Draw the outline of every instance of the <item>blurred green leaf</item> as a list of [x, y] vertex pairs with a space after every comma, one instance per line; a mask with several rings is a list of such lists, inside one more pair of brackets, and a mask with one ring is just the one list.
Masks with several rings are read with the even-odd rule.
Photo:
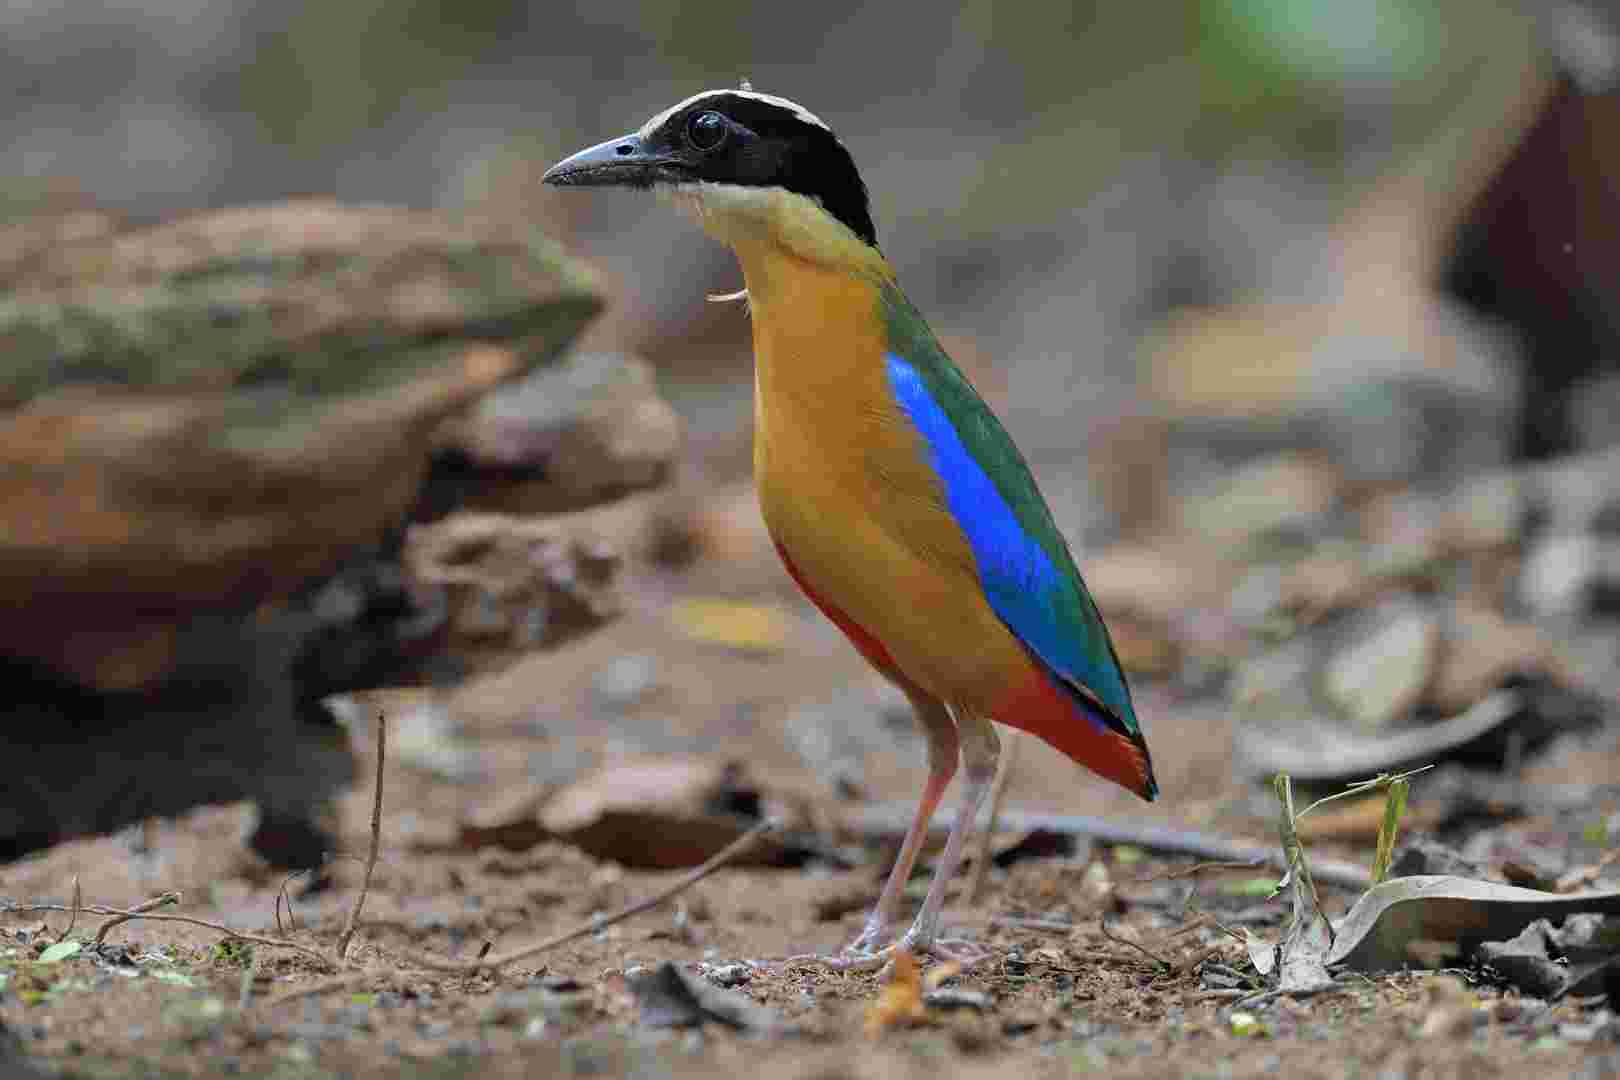
[[82, 949], [82, 943], [74, 940], [68, 940], [55, 943], [44, 950], [38, 959], [38, 963], [53, 964], [70, 958], [78, 954]]
[[1405, 778], [1399, 778], [1390, 783], [1387, 790], [1384, 814], [1379, 831], [1374, 862], [1371, 870], [1372, 882], [1376, 885], [1387, 876], [1392, 859], [1400, 821], [1406, 808], [1410, 784]]

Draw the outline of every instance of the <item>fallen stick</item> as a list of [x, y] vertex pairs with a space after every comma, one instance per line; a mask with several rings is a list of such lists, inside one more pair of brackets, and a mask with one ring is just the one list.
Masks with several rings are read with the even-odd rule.
[[370, 845], [360, 889], [356, 896], [336, 946], [336, 958], [340, 965], [345, 961], [350, 943], [356, 931], [358, 920], [368, 894], [380, 849], [380, 827], [383, 797], [383, 777], [386, 752], [386, 714], [379, 710], [376, 720], [374, 797], [370, 825]]
[[[1186, 855], [1206, 861], [1244, 863], [1282, 873], [1287, 870], [1283, 855], [1278, 849], [1246, 844], [1216, 835], [1164, 826], [1126, 823], [1097, 817], [1003, 808], [998, 816], [1001, 830], [1019, 832], [1041, 829], [1060, 834], [1087, 838], [1110, 845], [1130, 845], [1156, 854]], [[865, 840], [882, 843], [895, 843], [903, 836], [915, 809], [901, 804], [877, 804], [848, 810], [842, 816], [845, 827]], [[1317, 881], [1353, 890], [1365, 890], [1372, 884], [1369, 870], [1352, 862], [1312, 857], [1312, 873]]]
[[379, 976], [398, 976], [408, 966], [449, 974], [474, 974], [485, 971], [492, 971], [597, 932], [662, 904], [725, 866], [761, 837], [780, 827], [776, 820], [768, 819], [756, 825], [701, 865], [692, 869], [666, 887], [607, 916], [593, 919], [553, 937], [504, 953], [483, 955], [471, 961], [450, 961], [419, 954], [405, 955], [398, 964], [388, 968], [377, 967], [338, 976], [280, 994], [266, 1003], [273, 1006], [304, 998], [345, 990]]
[[591, 920], [559, 935], [506, 953], [494, 954], [470, 961], [443, 961], [424, 956], [412, 958], [422, 967], [441, 972], [470, 973], [498, 968], [591, 934], [660, 905], [722, 868], [764, 835], [777, 829], [780, 824], [774, 819], [767, 819], [753, 827], [702, 864], [689, 871], [665, 888], [608, 916]]
[[[101, 905], [75, 905], [85, 914], [111, 916], [100, 928], [90, 944], [92, 948], [100, 947], [109, 929], [132, 920], [179, 923], [196, 926], [220, 933], [228, 939], [274, 948], [288, 949], [301, 953], [328, 970], [335, 966], [332, 961], [314, 949], [295, 943], [242, 932], [223, 924], [185, 915], [155, 913], [149, 909], [178, 902], [179, 893], [167, 893], [132, 909], [122, 909]], [[31, 904], [0, 906], [0, 915], [48, 912], [72, 912], [74, 906], [55, 904]]]

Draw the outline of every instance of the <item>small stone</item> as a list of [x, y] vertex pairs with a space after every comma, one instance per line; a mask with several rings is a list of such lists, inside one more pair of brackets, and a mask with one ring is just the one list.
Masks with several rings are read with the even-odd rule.
[[655, 688], [659, 672], [658, 658], [652, 655], [631, 653], [619, 656], [610, 661], [597, 672], [592, 685], [593, 693], [603, 708], [612, 711], [623, 711], [636, 704]]
[[986, 992], [960, 988], [942, 988], [926, 992], [924, 996], [924, 1003], [930, 1006], [948, 1010], [961, 1009], [970, 1009], [983, 1012], [991, 1007], [991, 997]]
[[1485, 473], [1468, 479], [1451, 498], [1447, 523], [1452, 543], [1463, 550], [1487, 550], [1507, 547], [1518, 540], [1528, 509], [1520, 478], [1517, 474], [1505, 470]]
[[1537, 541], [1526, 555], [1520, 582], [1520, 589], [1525, 603], [1533, 613], [1544, 616], [1582, 614], [1589, 585], [1600, 575], [1601, 543], [1597, 537], [1583, 533], [1547, 536]]
[[1185, 498], [1178, 508], [1181, 527], [1191, 535], [1203, 537], [1220, 548], [1233, 548], [1268, 538], [1310, 536], [1316, 533], [1338, 499], [1339, 473], [1333, 466], [1300, 454], [1285, 453], [1247, 463], [1232, 471], [1215, 492]]
[[716, 966], [703, 965], [702, 974], [711, 982], [721, 987], [732, 988], [746, 984], [752, 980], [753, 973], [747, 964], [734, 963], [726, 965]]
[[1323, 689], [1328, 699], [1360, 727], [1370, 730], [1381, 728], [1403, 717], [1419, 701], [1438, 657], [1440, 641], [1438, 620], [1433, 614], [1415, 604], [1403, 604], [1391, 611], [1388, 607], [1376, 610], [1369, 624], [1375, 628], [1334, 657], [1323, 673]]

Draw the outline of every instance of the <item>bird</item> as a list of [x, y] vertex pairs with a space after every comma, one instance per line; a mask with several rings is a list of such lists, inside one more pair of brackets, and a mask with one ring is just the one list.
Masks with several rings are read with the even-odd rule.
[[[964, 839], [995, 775], [999, 753], [998, 723], [1033, 734], [1089, 770], [1151, 801], [1159, 789], [1119, 655], [1027, 463], [998, 418], [946, 353], [878, 246], [868, 191], [849, 151], [824, 121], [797, 102], [744, 87], [701, 91], [653, 116], [637, 130], [581, 150], [547, 169], [541, 181], [554, 186], [649, 189], [672, 197], [736, 255], [744, 278], [755, 364], [753, 473], [762, 516], [788, 575], [873, 668], [904, 692], [926, 739], [928, 772], [915, 815], [879, 898], [857, 939], [824, 962], [847, 969], [890, 962], [896, 950], [976, 964], [988, 951], [939, 936], [946, 887], [961, 863]], [[904, 892], [930, 823], [961, 763], [961, 803], [925, 898], [909, 928], [899, 935]]]

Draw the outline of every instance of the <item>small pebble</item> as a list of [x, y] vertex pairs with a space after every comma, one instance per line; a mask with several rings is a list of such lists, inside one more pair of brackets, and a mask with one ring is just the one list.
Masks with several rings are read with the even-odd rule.
[[732, 988], [746, 984], [752, 979], [752, 971], [747, 965], [738, 963], [715, 966], [704, 965], [701, 972], [708, 980], [722, 987]]
[[927, 1005], [947, 1009], [960, 1009], [965, 1008], [980, 1011], [986, 1011], [992, 1004], [989, 995], [981, 991], [958, 988], [943, 988], [924, 993], [924, 1000]]

